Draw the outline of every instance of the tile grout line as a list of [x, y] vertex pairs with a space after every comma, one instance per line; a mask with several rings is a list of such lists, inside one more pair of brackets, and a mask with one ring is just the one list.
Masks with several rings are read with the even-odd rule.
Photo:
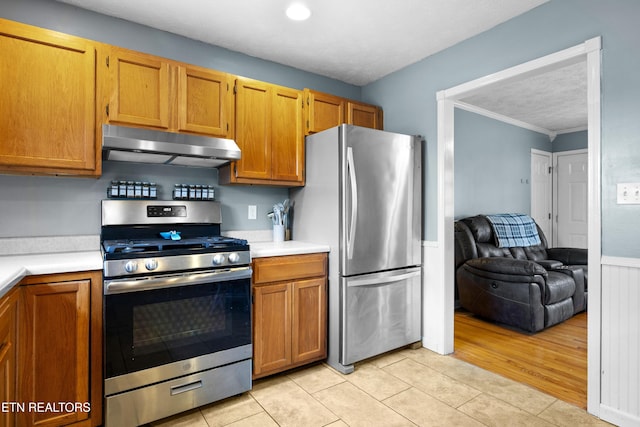
[[[336, 414], [329, 408], [317, 399], [313, 394], [309, 392], [296, 381], [292, 378], [290, 374], [285, 375], [306, 393], [315, 401], [336, 417], [337, 419], [324, 426], [329, 425], [338, 421], [342, 421], [344, 423], [348, 425], [338, 414]], [[343, 383], [348, 380], [343, 380], [342, 382], [333, 385], [316, 391], [315, 393], [322, 391], [327, 390], [334, 386]], [[320, 366], [325, 366], [325, 363], [321, 363]]]

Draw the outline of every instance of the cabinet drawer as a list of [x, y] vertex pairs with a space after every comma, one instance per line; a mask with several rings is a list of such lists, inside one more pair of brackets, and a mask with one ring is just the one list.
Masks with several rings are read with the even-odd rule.
[[271, 282], [293, 280], [303, 278], [323, 276], [327, 274], [327, 255], [324, 253], [271, 257], [254, 259], [253, 264], [253, 274], [254, 284], [267, 283]]

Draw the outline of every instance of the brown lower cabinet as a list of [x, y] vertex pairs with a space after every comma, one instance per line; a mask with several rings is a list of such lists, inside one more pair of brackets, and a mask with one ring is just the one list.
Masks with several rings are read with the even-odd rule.
[[[16, 357], [17, 317], [18, 289], [14, 288], [0, 300], [0, 401], [6, 405], [16, 401]], [[0, 427], [10, 427], [15, 425], [15, 412], [11, 411], [10, 408], [4, 408], [0, 413]]]
[[89, 272], [34, 276], [27, 277], [21, 283], [18, 322], [17, 401], [26, 406], [15, 412], [17, 426], [96, 426], [102, 424], [102, 279], [100, 271]]
[[254, 304], [253, 308], [254, 340], [253, 378], [262, 377], [326, 358], [327, 308], [327, 253], [310, 254], [259, 258], [253, 259], [253, 288]]

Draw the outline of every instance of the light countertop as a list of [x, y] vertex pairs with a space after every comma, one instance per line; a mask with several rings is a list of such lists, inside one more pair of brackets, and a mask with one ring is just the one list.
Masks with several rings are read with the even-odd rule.
[[221, 234], [228, 236], [247, 240], [250, 246], [251, 258], [293, 255], [325, 252], [329, 252], [330, 248], [328, 245], [294, 240], [290, 240], [282, 242], [272, 242], [273, 237], [272, 230], [237, 230], [233, 231], [226, 231]]
[[324, 252], [329, 252], [331, 248], [327, 245], [291, 240], [290, 241], [278, 242], [250, 242], [250, 250], [252, 258], [279, 256], [304, 254]]
[[101, 270], [103, 269], [101, 252], [98, 249], [94, 251], [68, 252], [58, 253], [47, 253], [12, 255], [0, 256], [0, 297], [5, 294], [25, 277], [31, 275], [35, 275], [61, 273], [82, 271]]

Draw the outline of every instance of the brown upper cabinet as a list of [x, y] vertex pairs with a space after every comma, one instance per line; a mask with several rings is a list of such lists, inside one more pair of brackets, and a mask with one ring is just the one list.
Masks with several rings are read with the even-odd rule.
[[332, 95], [314, 91], [306, 88], [304, 92], [305, 101], [307, 105], [306, 114], [306, 133], [308, 134], [317, 132], [337, 126], [345, 122], [345, 99]]
[[375, 129], [382, 129], [382, 109], [372, 105], [360, 103], [352, 101], [347, 101], [347, 116], [346, 123]]
[[382, 109], [376, 106], [308, 89], [304, 89], [304, 96], [307, 107], [305, 117], [305, 134], [311, 134], [345, 123], [377, 129], [383, 129]]
[[100, 176], [100, 166], [100, 144], [96, 137], [96, 64], [96, 45], [91, 41], [48, 30], [0, 19], [0, 72], [2, 89], [0, 96], [0, 172], [25, 174], [56, 174]]
[[219, 184], [249, 184], [293, 187], [304, 185], [304, 135], [346, 123], [382, 129], [382, 111], [379, 107], [307, 89], [303, 91], [230, 75], [226, 73], [6, 20], [0, 18], [0, 71], [2, 90], [0, 96], [0, 173], [101, 176], [102, 123], [107, 123], [235, 139], [242, 151], [242, 159], [219, 169]]
[[221, 137], [233, 137], [233, 95], [231, 88], [233, 80], [228, 74], [193, 65], [180, 63], [163, 58], [115, 47], [112, 47], [105, 61], [108, 79], [106, 86], [107, 104], [105, 121], [109, 123]]
[[304, 185], [304, 136], [302, 126], [302, 114], [303, 110], [302, 91], [271, 84], [251, 79], [238, 77], [235, 84], [235, 95], [236, 141], [243, 154], [240, 160], [220, 168], [219, 179], [220, 184], [257, 184], [294, 187]]

